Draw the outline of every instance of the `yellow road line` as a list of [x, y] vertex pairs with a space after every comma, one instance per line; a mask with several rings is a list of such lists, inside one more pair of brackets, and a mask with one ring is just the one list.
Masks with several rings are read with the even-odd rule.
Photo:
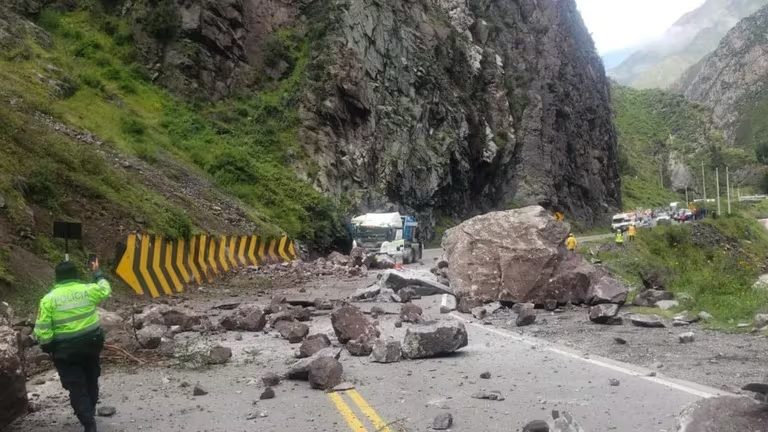
[[356, 390], [352, 389], [345, 392], [374, 426], [376, 432], [391, 432], [388, 425], [368, 403]]
[[333, 403], [350, 428], [354, 432], [367, 432], [365, 427], [352, 410], [343, 399], [339, 393], [328, 393], [328, 397]]

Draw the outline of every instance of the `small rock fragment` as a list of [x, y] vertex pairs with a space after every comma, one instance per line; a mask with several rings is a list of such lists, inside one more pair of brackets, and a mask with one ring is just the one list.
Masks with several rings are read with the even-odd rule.
[[207, 363], [211, 365], [218, 365], [226, 363], [231, 359], [232, 355], [232, 351], [230, 348], [221, 346], [214, 346], [209, 352], [207, 358]]
[[387, 341], [377, 340], [373, 346], [371, 355], [371, 359], [373, 362], [384, 363], [391, 363], [400, 361], [402, 357], [401, 345], [399, 341]]
[[267, 387], [262, 393], [259, 398], [260, 400], [273, 399], [275, 396], [275, 392], [273, 388], [271, 387]]
[[302, 358], [308, 357], [314, 354], [324, 348], [330, 347], [331, 345], [330, 339], [324, 334], [316, 334], [307, 337], [302, 343], [299, 350], [299, 357]]
[[116, 414], [116, 408], [112, 406], [99, 406], [97, 410], [97, 415], [103, 417], [110, 417]]
[[491, 377], [491, 373], [487, 371], [482, 373], [481, 372], [480, 377], [482, 379], [490, 379]]
[[422, 315], [423, 311], [420, 307], [412, 303], [406, 303], [402, 305], [400, 313], [400, 318], [403, 322], [416, 323], [420, 322], [422, 319]]
[[277, 374], [270, 372], [269, 372], [262, 377], [262, 382], [265, 386], [269, 387], [273, 387], [278, 385], [280, 382], [280, 378]]
[[678, 335], [678, 339], [680, 343], [690, 343], [694, 342], [695, 338], [695, 334], [692, 332], [686, 332]]
[[505, 399], [499, 391], [491, 391], [489, 392], [485, 391], [481, 391], [475, 393], [471, 395], [472, 398], [477, 399], [481, 399], [497, 401], [502, 401]]
[[208, 393], [199, 383], [195, 385], [193, 389], [193, 396], [198, 396], [207, 395]]
[[536, 320], [536, 313], [534, 309], [530, 308], [523, 308], [519, 312], [515, 322], [516, 326], [520, 327], [527, 326], [533, 324]]
[[610, 381], [609, 382], [610, 386], [618, 386], [620, 385], [620, 381], [617, 379], [612, 378], [608, 380]]
[[549, 426], [546, 421], [540, 420], [535, 420], [530, 422], [523, 427], [522, 432], [549, 432], [550, 430]]
[[627, 341], [624, 339], [620, 337], [614, 337], [614, 342], [620, 345], [624, 345], [627, 344]]
[[432, 424], [432, 430], [447, 430], [452, 426], [453, 422], [453, 417], [451, 413], [441, 413], [434, 418]]

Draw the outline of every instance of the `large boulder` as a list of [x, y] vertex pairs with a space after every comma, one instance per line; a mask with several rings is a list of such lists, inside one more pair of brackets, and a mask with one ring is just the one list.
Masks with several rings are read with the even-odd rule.
[[715, 398], [708, 398], [699, 400], [686, 407], [678, 418], [678, 432], [729, 432], [764, 431], [768, 422], [768, 410], [765, 406], [750, 398], [740, 397], [722, 396]]
[[320, 358], [330, 357], [331, 358], [338, 359], [341, 353], [341, 349], [329, 347], [320, 350], [309, 357], [301, 359], [291, 365], [284, 375], [287, 378], [293, 380], [307, 380], [309, 373], [311, 364], [316, 360]]
[[313, 334], [315, 335], [308, 336], [302, 343], [299, 350], [299, 357], [302, 358], [310, 357], [311, 356], [323, 349], [331, 346], [330, 339], [324, 334]]
[[320, 357], [309, 364], [308, 379], [311, 387], [315, 389], [329, 390], [338, 385], [342, 382], [343, 368], [338, 359], [331, 357]]
[[468, 345], [468, 336], [464, 324], [452, 320], [450, 321], [440, 321], [436, 323], [412, 326], [407, 329], [402, 345], [403, 356], [410, 359], [427, 358], [448, 354]]
[[374, 339], [381, 335], [379, 331], [366, 317], [361, 310], [356, 307], [350, 305], [346, 305], [334, 311], [331, 315], [331, 322], [335, 333], [340, 343], [345, 344], [349, 341], [357, 339], [361, 337]]
[[468, 220], [444, 233], [442, 244], [446, 258], [450, 264], [447, 268], [451, 290], [460, 298], [468, 297], [485, 302], [497, 301], [546, 303], [551, 302], [580, 304], [585, 302], [591, 286], [605, 276], [605, 272], [593, 266], [577, 255], [566, 253], [563, 243], [569, 232], [569, 226], [554, 219], [542, 206], [532, 206], [514, 210], [488, 213]]
[[175, 326], [180, 326], [182, 330], [187, 331], [192, 330], [193, 327], [201, 324], [203, 319], [202, 316], [195, 314], [193, 311], [163, 304], [149, 305], [143, 313], [135, 317], [135, 323], [137, 328], [141, 328], [150, 325], [163, 325], [168, 327]]
[[20, 339], [16, 331], [12, 328], [13, 320], [13, 314], [11, 308], [5, 303], [0, 303], [0, 430], [27, 411], [27, 399], [25, 371]]
[[619, 311], [619, 305], [607, 303], [597, 305], [593, 306], [589, 309], [589, 317], [590, 321], [600, 324], [608, 324], [613, 322]]
[[623, 284], [612, 278], [607, 276], [603, 276], [594, 284], [590, 287], [587, 296], [586, 302], [591, 305], [595, 305], [609, 303], [622, 304], [626, 302], [628, 293], [628, 288]]
[[668, 291], [659, 290], [655, 289], [648, 289], [637, 294], [632, 303], [633, 305], [643, 307], [654, 307], [657, 302], [667, 300], [674, 300], [674, 294]]

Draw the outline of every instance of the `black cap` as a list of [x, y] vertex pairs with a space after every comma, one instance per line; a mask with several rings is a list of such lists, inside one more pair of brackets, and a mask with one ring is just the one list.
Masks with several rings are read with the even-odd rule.
[[56, 282], [61, 282], [71, 280], [75, 280], [79, 279], [79, 274], [77, 269], [75, 265], [71, 262], [66, 261], [62, 262], [56, 266], [55, 271]]

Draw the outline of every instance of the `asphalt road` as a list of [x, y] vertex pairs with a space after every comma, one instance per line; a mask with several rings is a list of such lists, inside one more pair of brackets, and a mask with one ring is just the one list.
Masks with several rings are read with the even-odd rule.
[[[234, 349], [232, 362], [200, 371], [158, 367], [107, 368], [102, 381], [103, 403], [118, 407], [115, 417], [99, 419], [101, 432], [136, 431], [333, 431], [374, 432], [427, 431], [434, 416], [447, 410], [455, 417], [453, 431], [517, 431], [530, 420], [547, 419], [552, 409], [571, 412], [587, 432], [618, 431], [675, 431], [675, 416], [691, 401], [717, 394], [717, 390], [661, 377], [649, 377], [647, 370], [581, 353], [476, 322], [461, 314], [439, 314], [440, 295], [417, 301], [434, 318], [462, 320], [467, 327], [470, 344], [455, 355], [444, 358], [383, 364], [370, 363], [368, 359], [342, 356], [346, 379], [354, 384], [356, 390], [332, 394], [310, 389], [306, 382], [284, 382], [275, 388], [276, 398], [258, 401], [263, 388], [259, 378], [267, 371], [282, 372], [297, 347], [271, 335], [245, 333], [239, 342], [232, 331], [217, 337], [217, 342]], [[29, 386], [42, 409], [8, 429], [12, 432], [73, 432], [79, 430], [53, 372], [48, 372], [45, 384]], [[401, 339], [406, 328], [394, 328], [398, 304], [381, 304], [390, 314], [379, 318], [383, 336]], [[312, 332], [333, 333], [328, 316], [319, 316], [311, 322]], [[506, 399], [502, 401], [472, 399], [471, 395], [481, 390], [498, 390]], [[360, 282], [327, 284], [333, 295], [347, 295]], [[192, 386], [198, 382], [209, 394], [192, 397]], [[423, 273], [436, 251], [425, 251]], [[491, 379], [480, 379], [481, 372], [491, 373]], [[609, 385], [610, 378], [619, 380], [619, 386]], [[360, 306], [367, 310], [374, 304], [368, 303]]]

